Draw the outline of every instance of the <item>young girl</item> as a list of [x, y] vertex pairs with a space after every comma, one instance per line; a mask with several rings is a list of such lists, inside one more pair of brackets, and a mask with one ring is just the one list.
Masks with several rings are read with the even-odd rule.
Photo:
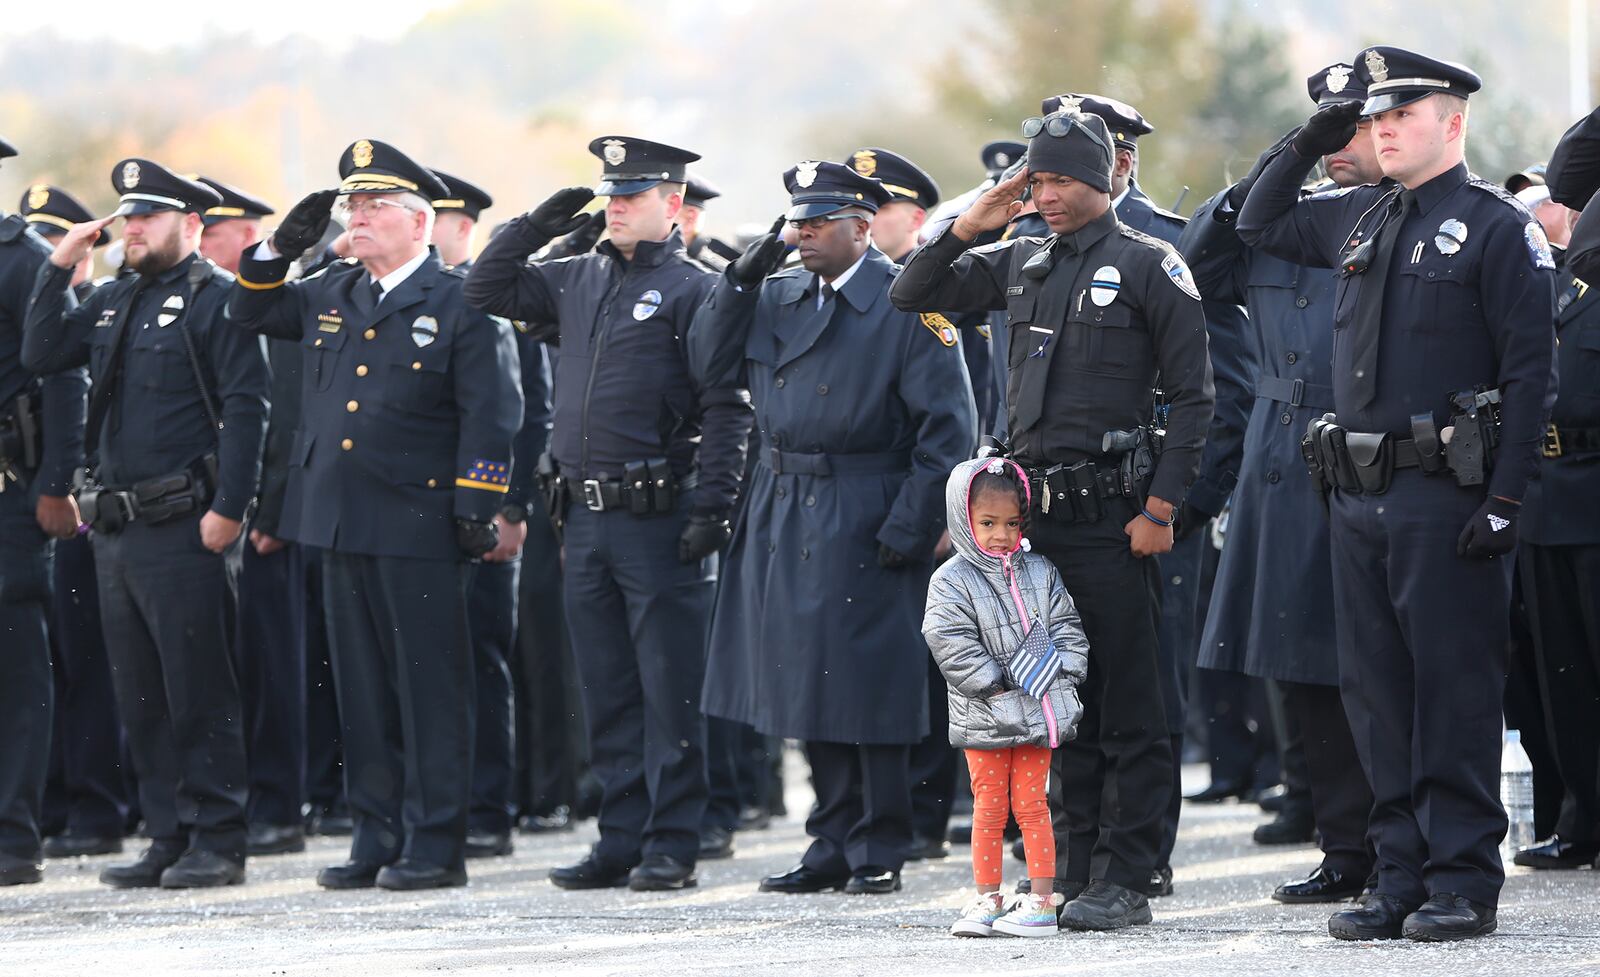
[[[958, 464], [946, 485], [948, 530], [957, 556], [934, 572], [922, 631], [949, 687], [950, 743], [965, 750], [974, 800], [971, 858], [978, 896], [950, 929], [954, 936], [1048, 936], [1057, 933], [1054, 842], [1046, 789], [1052, 747], [1072, 737], [1082, 710], [1076, 689], [1086, 674], [1088, 646], [1074, 605], [1053, 564], [1026, 551], [1021, 529], [1030, 498], [1026, 476], [1014, 461], [986, 457]], [[1006, 911], [1000, 891], [1008, 805], [1022, 832], [1032, 890]]]

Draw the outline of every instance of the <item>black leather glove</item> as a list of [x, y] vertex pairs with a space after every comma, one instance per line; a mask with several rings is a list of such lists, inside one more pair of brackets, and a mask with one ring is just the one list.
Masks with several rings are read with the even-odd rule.
[[604, 231], [607, 223], [604, 210], [588, 215], [585, 223], [577, 229], [567, 234], [560, 240], [552, 244], [542, 257], [545, 261], [585, 254], [593, 249]]
[[270, 245], [280, 256], [293, 260], [298, 258], [320, 241], [330, 224], [332, 207], [338, 191], [330, 189], [317, 191], [307, 195], [290, 210], [273, 234]]
[[594, 199], [593, 190], [587, 187], [570, 187], [558, 191], [525, 216], [526, 222], [548, 240], [575, 232], [591, 220], [590, 216], [579, 212]]
[[1301, 156], [1307, 158], [1319, 158], [1342, 149], [1356, 134], [1361, 113], [1362, 102], [1356, 101], [1343, 101], [1319, 108], [1291, 140], [1294, 149]]
[[788, 247], [781, 237], [785, 219], [780, 217], [772, 226], [768, 233], [754, 242], [729, 267], [727, 273], [730, 279], [743, 288], [752, 288], [759, 286], [764, 279], [782, 267]]
[[1300, 133], [1300, 129], [1296, 128], [1282, 137], [1258, 158], [1247, 173], [1228, 192], [1227, 201], [1230, 209], [1235, 212], [1241, 209], [1250, 190], [1257, 181], [1268, 163], [1279, 154], [1286, 145]]
[[1517, 521], [1520, 505], [1490, 495], [1468, 522], [1458, 540], [1458, 556], [1470, 558], [1491, 558], [1510, 554], [1516, 546], [1518, 540]]
[[480, 559], [499, 544], [499, 528], [494, 522], [481, 522], [457, 517], [456, 522], [458, 545], [464, 555], [473, 560]]
[[907, 566], [910, 562], [910, 558], [894, 549], [886, 544], [880, 543], [877, 561], [880, 568], [889, 569], [898, 569]]
[[680, 536], [678, 547], [678, 559], [685, 564], [695, 563], [724, 547], [732, 537], [731, 524], [726, 512], [695, 511], [691, 515]]
[[1207, 512], [1192, 505], [1187, 499], [1179, 510], [1174, 529], [1175, 539], [1180, 540], [1188, 538], [1205, 526], [1210, 520], [1215, 518], [1216, 514]]

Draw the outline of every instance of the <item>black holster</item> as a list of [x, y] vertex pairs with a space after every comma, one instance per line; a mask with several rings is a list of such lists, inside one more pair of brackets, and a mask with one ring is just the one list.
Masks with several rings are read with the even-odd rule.
[[558, 544], [564, 540], [565, 515], [570, 495], [567, 479], [560, 476], [559, 469], [550, 452], [546, 451], [539, 458], [537, 462], [536, 477], [545, 501], [545, 510]]

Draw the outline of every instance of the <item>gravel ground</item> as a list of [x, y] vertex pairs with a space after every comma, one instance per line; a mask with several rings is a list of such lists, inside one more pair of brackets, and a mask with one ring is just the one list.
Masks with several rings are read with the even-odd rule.
[[[776, 896], [756, 892], [758, 877], [791, 866], [804, 844], [800, 819], [790, 818], [766, 831], [739, 835], [737, 857], [701, 866], [699, 887], [679, 893], [563, 892], [545, 881], [548, 868], [577, 858], [594, 838], [593, 823], [551, 838], [518, 837], [515, 856], [471, 863], [471, 886], [437, 893], [324, 892], [312, 882], [316, 867], [343, 859], [344, 846], [334, 839], [314, 839], [305, 854], [254, 859], [245, 886], [200, 893], [110, 890], [95, 881], [99, 870], [118, 856], [49, 863], [44, 884], [0, 890], [0, 975], [249, 975], [498, 973], [583, 975], [698, 974], [870, 975], [896, 971], [920, 976], [988, 974], [1377, 975], [1551, 975], [1600, 973], [1600, 872], [1547, 873], [1513, 869], [1502, 897], [1499, 934], [1456, 946], [1335, 942], [1325, 933], [1329, 907], [1284, 907], [1266, 898], [1274, 885], [1315, 867], [1314, 849], [1255, 847], [1248, 834], [1263, 817], [1254, 806], [1187, 807], [1176, 855], [1176, 895], [1155, 901], [1155, 924], [1116, 934], [1066, 934], [1040, 941], [951, 939], [945, 930], [972, 890], [965, 848], [956, 848], [951, 858], [907, 867], [904, 892], [888, 897]], [[805, 811], [808, 797], [803, 786], [791, 791], [790, 810]], [[1009, 862], [1008, 882], [1023, 866]]]

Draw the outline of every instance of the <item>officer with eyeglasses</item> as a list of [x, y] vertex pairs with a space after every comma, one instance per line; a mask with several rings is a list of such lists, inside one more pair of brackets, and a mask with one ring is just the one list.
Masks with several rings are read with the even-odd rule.
[[[1111, 206], [1113, 142], [1102, 118], [1067, 111], [1027, 120], [1028, 167], [993, 188], [914, 254], [890, 292], [901, 309], [1006, 310], [1008, 321], [1008, 403], [1011, 450], [1035, 482], [1029, 539], [1059, 568], [1079, 607], [1091, 649], [1079, 738], [1061, 747], [1053, 769], [1062, 778], [1065, 821], [1074, 833], [1098, 824], [1084, 875], [1064, 888], [1063, 926], [1101, 931], [1151, 922], [1146, 891], [1160, 855], [1165, 808], [1175, 784], [1158, 661], [1156, 555], [1171, 551], [1173, 511], [1196, 474], [1214, 401], [1203, 311], [1190, 271], [1172, 246], [1122, 225]], [[1047, 237], [1023, 236], [969, 249], [969, 242], [1018, 214], [1025, 185], [1051, 232]], [[1152, 404], [1158, 373], [1167, 401], [1164, 444], [1152, 444]]]

